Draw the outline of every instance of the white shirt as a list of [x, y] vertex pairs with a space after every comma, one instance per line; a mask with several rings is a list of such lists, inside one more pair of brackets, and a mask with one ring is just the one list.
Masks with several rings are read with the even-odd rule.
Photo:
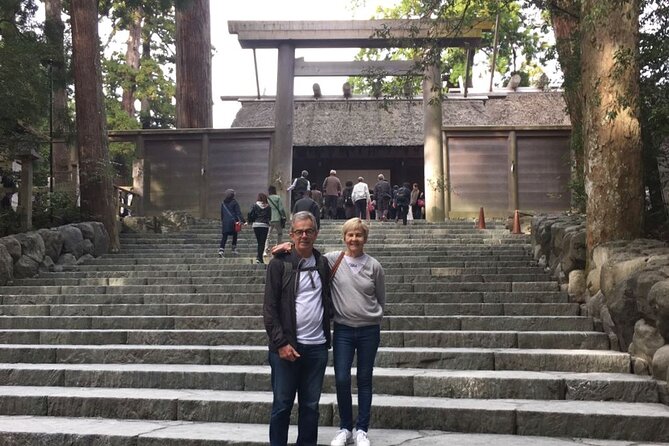
[[363, 182], [359, 182], [353, 187], [352, 194], [352, 199], [354, 202], [360, 200], [365, 199], [369, 201], [370, 197], [369, 189], [367, 184]]
[[326, 339], [323, 330], [323, 308], [321, 296], [322, 292], [322, 285], [318, 271], [300, 271], [301, 268], [316, 267], [316, 258], [312, 255], [311, 257], [303, 259], [300, 263], [298, 270], [299, 283], [297, 289], [295, 298], [296, 318], [297, 342], [301, 344], [313, 345], [325, 343]]

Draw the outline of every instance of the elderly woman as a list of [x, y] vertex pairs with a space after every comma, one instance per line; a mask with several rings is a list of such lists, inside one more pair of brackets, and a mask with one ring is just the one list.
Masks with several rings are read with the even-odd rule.
[[372, 398], [372, 381], [373, 367], [380, 341], [380, 328], [385, 302], [385, 291], [384, 270], [378, 261], [364, 252], [364, 246], [368, 238], [369, 229], [366, 223], [359, 218], [353, 218], [343, 223], [342, 232], [345, 248], [343, 252], [332, 252], [325, 255], [332, 269], [331, 291], [334, 308], [334, 328], [333, 351], [337, 398], [340, 418], [340, 428], [330, 446], [344, 446], [353, 440], [353, 427], [351, 381], [351, 370], [354, 354], [357, 358], [358, 417], [356, 422], [355, 444], [359, 446], [369, 446], [368, 432]]

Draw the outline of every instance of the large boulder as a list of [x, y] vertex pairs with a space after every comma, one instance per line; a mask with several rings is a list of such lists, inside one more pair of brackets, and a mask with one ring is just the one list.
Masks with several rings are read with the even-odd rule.
[[0, 242], [6, 249], [12, 258], [13, 262], [18, 261], [22, 254], [21, 251], [21, 243], [17, 240], [15, 236], [8, 236], [6, 237], [0, 238]]
[[656, 351], [653, 357], [652, 363], [652, 367], [653, 375], [656, 379], [664, 381], [669, 381], [669, 344], [662, 347]]
[[60, 256], [60, 257], [57, 262], [57, 265], [74, 265], [77, 263], [77, 259], [73, 254], [69, 253], [65, 253]]
[[15, 236], [21, 245], [21, 249], [22, 257], [27, 257], [39, 264], [43, 259], [45, 255], [45, 245], [41, 236], [36, 232], [29, 232], [27, 233], [18, 234]]
[[606, 305], [616, 326], [616, 332], [620, 340], [622, 349], [626, 351], [633, 339], [635, 325], [639, 319], [643, 318], [656, 325], [657, 313], [652, 307], [649, 301], [650, 290], [656, 283], [667, 279], [667, 275], [664, 271], [649, 269], [651, 270], [642, 270], [631, 274], [627, 279], [621, 278], [621, 282], [608, 294], [604, 293]]
[[0, 244], [0, 286], [5, 285], [13, 280], [13, 260], [7, 249], [4, 244]]
[[93, 241], [92, 240], [94, 239], [95, 232], [91, 223], [92, 222], [84, 222], [80, 223], [72, 224], [72, 225], [80, 230], [84, 239]]
[[578, 226], [571, 226], [567, 228], [563, 238], [561, 250], [562, 252], [561, 266], [564, 273], [568, 275], [575, 270], [584, 270], [586, 265], [586, 233], [584, 225]]
[[57, 261], [60, 256], [63, 245], [63, 236], [58, 230], [54, 229], [39, 229], [37, 232], [40, 236], [44, 242], [45, 248], [45, 255], [49, 257], [53, 262]]
[[139, 217], [130, 216], [122, 218], [121, 232], [128, 233], [153, 232], [160, 233], [160, 225], [158, 219], [154, 217]]
[[195, 220], [193, 216], [187, 212], [166, 210], [168, 211], [163, 211], [159, 217], [160, 223], [160, 229], [162, 233], [177, 232], [187, 229], [194, 224]]
[[62, 253], [71, 253], [76, 258], [83, 256], [83, 242], [84, 238], [80, 229], [72, 225], [66, 225], [57, 228], [63, 237], [63, 246]]
[[656, 325], [660, 334], [664, 337], [665, 340], [669, 340], [669, 280], [663, 280], [654, 284], [648, 294], [648, 304], [650, 308], [654, 313], [656, 317]]
[[634, 326], [634, 333], [632, 342], [629, 348], [629, 353], [636, 357], [643, 359], [648, 364], [652, 363], [653, 357], [657, 350], [665, 344], [665, 341], [655, 326], [648, 324], [644, 319], [640, 319]]
[[39, 268], [41, 261], [39, 262], [28, 256], [22, 255], [18, 262], [14, 263], [14, 278], [28, 278], [33, 277], [38, 274]]
[[90, 222], [91, 225], [94, 232], [92, 240], [93, 244], [93, 250], [92, 255], [98, 257], [109, 252], [110, 238], [108, 233], [103, 223], [99, 222]]

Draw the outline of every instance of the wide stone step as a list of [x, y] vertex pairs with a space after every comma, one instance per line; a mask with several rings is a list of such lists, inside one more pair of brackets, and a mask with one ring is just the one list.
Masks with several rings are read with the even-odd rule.
[[[659, 383], [650, 377], [627, 374], [601, 373], [588, 374], [561, 372], [428, 370], [420, 369], [394, 369], [377, 367], [374, 371], [374, 388], [376, 394], [447, 398], [573, 400], [644, 402], [659, 402]], [[178, 365], [160, 364], [0, 364], [0, 386], [113, 387], [169, 389], [196, 389], [254, 391], [271, 391], [269, 366]], [[334, 369], [329, 366], [326, 371], [323, 392], [335, 393]], [[352, 380], [355, 389], [355, 368]]]
[[[450, 431], [505, 434], [566, 436], [644, 441], [669, 441], [669, 407], [659, 404], [643, 403], [577, 401], [543, 401], [516, 399], [502, 400], [457, 399], [376, 395], [370, 421], [375, 428], [446, 430]], [[75, 417], [96, 417], [153, 420], [176, 420], [259, 424], [268, 421], [272, 397], [269, 392], [156, 389], [88, 388], [56, 387], [8, 386], [0, 388], [0, 414], [7, 415], [21, 414], [42, 416]], [[337, 425], [335, 395], [326, 393], [321, 396], [319, 425]]]
[[[223, 444], [230, 446], [267, 446], [268, 430], [267, 424], [212, 423], [154, 420], [149, 421], [89, 418], [46, 417], [34, 416], [0, 416], [0, 435], [7, 444], [18, 445], [48, 445], [65, 444], [73, 446], [89, 446], [93, 444], [124, 444], [142, 446], [219, 446]], [[573, 446], [586, 444], [582, 438], [553, 438], [533, 436], [483, 434], [465, 434], [430, 430], [426, 431], [373, 429], [371, 439], [377, 444], [388, 446], [452, 446], [478, 446], [490, 444], [501, 446]], [[318, 446], [329, 445], [338, 427], [320, 426]], [[630, 441], [598, 440], [597, 446], [631, 446]], [[297, 436], [296, 426], [292, 426], [289, 432], [289, 443], [294, 444]]]
[[[246, 292], [232, 293], [197, 293], [193, 292], [179, 293], [147, 293], [105, 294], [101, 293], [91, 294], [83, 293], [75, 288], [72, 293], [64, 294], [60, 293], [56, 294], [11, 294], [0, 296], [3, 305], [48, 304], [184, 304], [192, 303], [199, 304], [263, 303], [263, 293], [259, 291], [251, 293]], [[388, 305], [396, 303], [414, 303], [437, 304], [462, 303], [510, 303], [514, 304], [531, 303], [568, 303], [568, 294], [558, 291], [500, 292], [423, 292], [419, 293], [389, 292], [386, 296]], [[20, 288], [12, 288], [13, 291], [20, 291]]]
[[[63, 271], [91, 271], [95, 272], [136, 271], [207, 271], [212, 270], [219, 271], [223, 270], [230, 271], [259, 271], [264, 270], [266, 266], [249, 263], [248, 259], [239, 259], [239, 262], [233, 262], [234, 259], [219, 259], [213, 262], [213, 258], [209, 261], [195, 264], [191, 263], [157, 264], [153, 265], [149, 263], [140, 265], [133, 263], [124, 262], [118, 263], [96, 264], [91, 261], [81, 265], [63, 265]], [[466, 268], [473, 267], [477, 268], [498, 267], [535, 267], [536, 263], [527, 258], [517, 261], [471, 260], [458, 260], [445, 262], [413, 263], [411, 268], [418, 268], [422, 271], [428, 271], [432, 268], [444, 267], [449, 268]], [[405, 262], [401, 264], [384, 264], [384, 270], [402, 270], [408, 267], [402, 266]]]
[[[589, 373], [629, 373], [631, 369], [630, 354], [603, 350], [547, 349], [438, 348], [417, 347], [409, 348], [380, 347], [377, 355], [375, 366], [383, 367], [465, 370], [502, 370], [557, 371]], [[261, 365], [267, 363], [267, 347], [244, 345], [230, 346], [190, 345], [51, 345], [29, 344], [0, 344], [0, 363], [59, 363], [180, 364], [243, 365]]]
[[[146, 285], [98, 285], [8, 286], [0, 287], [0, 294], [21, 294], [28, 295], [51, 294], [156, 294], [179, 293], [247, 293], [252, 292], [263, 293], [265, 284], [229, 284], [223, 285], [199, 284], [177, 285], [162, 284], [161, 279], [155, 279], [156, 284]], [[416, 284], [408, 283], [393, 284], [388, 287], [388, 291], [405, 293], [438, 292], [446, 291], [453, 292], [485, 291], [496, 292], [560, 291], [557, 283], [548, 281], [538, 282], [480, 282], [420, 283]]]
[[[190, 270], [186, 269], [174, 270], [137, 270], [131, 269], [115, 271], [111, 269], [104, 271], [84, 271], [72, 270], [61, 272], [48, 272], [40, 273], [39, 279], [70, 279], [124, 277], [130, 278], [179, 277], [238, 277], [240, 273], [258, 274], [260, 276], [264, 275], [265, 268], [213, 268], [206, 270]], [[541, 275], [545, 279], [549, 277], [543, 269], [537, 266], [526, 266], [524, 267], [472, 267], [430, 268], [420, 271], [423, 275], [417, 276], [415, 271], [399, 268], [384, 268], [387, 280], [397, 277], [407, 276], [412, 277], [430, 277], [471, 275], [528, 274]]]
[[[0, 305], [0, 315], [5, 316], [207, 316], [211, 315], [240, 316], [250, 316], [262, 314], [262, 304], [196, 304], [56, 304]], [[449, 304], [398, 304], [386, 305], [384, 312], [386, 316], [410, 315], [415, 316], [477, 315], [484, 316], [527, 316], [531, 315], [548, 316], [579, 316], [581, 307], [575, 303], [537, 304], [504, 304], [500, 303], [492, 304], [467, 303]]]
[[[79, 278], [75, 277], [67, 278], [59, 278], [41, 277], [15, 280], [12, 286], [28, 287], [37, 286], [110, 286], [133, 285], [201, 285], [205, 284], [216, 285], [265, 284], [265, 277], [259, 274], [242, 276], [236, 275], [205, 277], [207, 276], [188, 277], [115, 277]], [[409, 283], [417, 285], [440, 283], [457, 283], [480, 282], [490, 283], [511, 282], [546, 282], [549, 277], [545, 274], [487, 274], [483, 275], [475, 274], [435, 276], [429, 275], [411, 275], [407, 271], [407, 275], [387, 275], [385, 283], [389, 288], [397, 284], [405, 284]]]
[[[0, 329], [163, 329], [186, 330], [251, 330], [264, 329], [263, 320], [260, 311], [254, 315], [219, 315], [213, 314], [197, 316], [138, 316], [134, 315], [122, 316], [0, 316]], [[443, 316], [429, 315], [413, 316], [405, 315], [397, 316], [387, 315], [381, 322], [381, 329], [385, 331], [402, 330], [411, 330], [516, 331], [593, 331], [592, 318], [579, 316], [475, 316], [449, 315]]]
[[[84, 344], [107, 345], [121, 344], [136, 345], [241, 345], [258, 346], [267, 344], [267, 336], [265, 330], [229, 330], [113, 329], [3, 329], [0, 332], [0, 344]], [[578, 349], [608, 350], [610, 346], [608, 335], [600, 332], [584, 331], [487, 331], [465, 330], [425, 330], [403, 331], [396, 330], [381, 332], [381, 345], [389, 347], [464, 348]]]

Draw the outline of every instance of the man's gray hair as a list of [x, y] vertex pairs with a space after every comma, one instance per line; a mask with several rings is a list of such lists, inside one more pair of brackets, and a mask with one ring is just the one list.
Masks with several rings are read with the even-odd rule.
[[315, 217], [311, 212], [307, 211], [301, 211], [292, 215], [291, 220], [291, 226], [295, 226], [294, 225], [297, 221], [310, 220], [313, 224], [314, 229], [317, 229], [317, 222]]

